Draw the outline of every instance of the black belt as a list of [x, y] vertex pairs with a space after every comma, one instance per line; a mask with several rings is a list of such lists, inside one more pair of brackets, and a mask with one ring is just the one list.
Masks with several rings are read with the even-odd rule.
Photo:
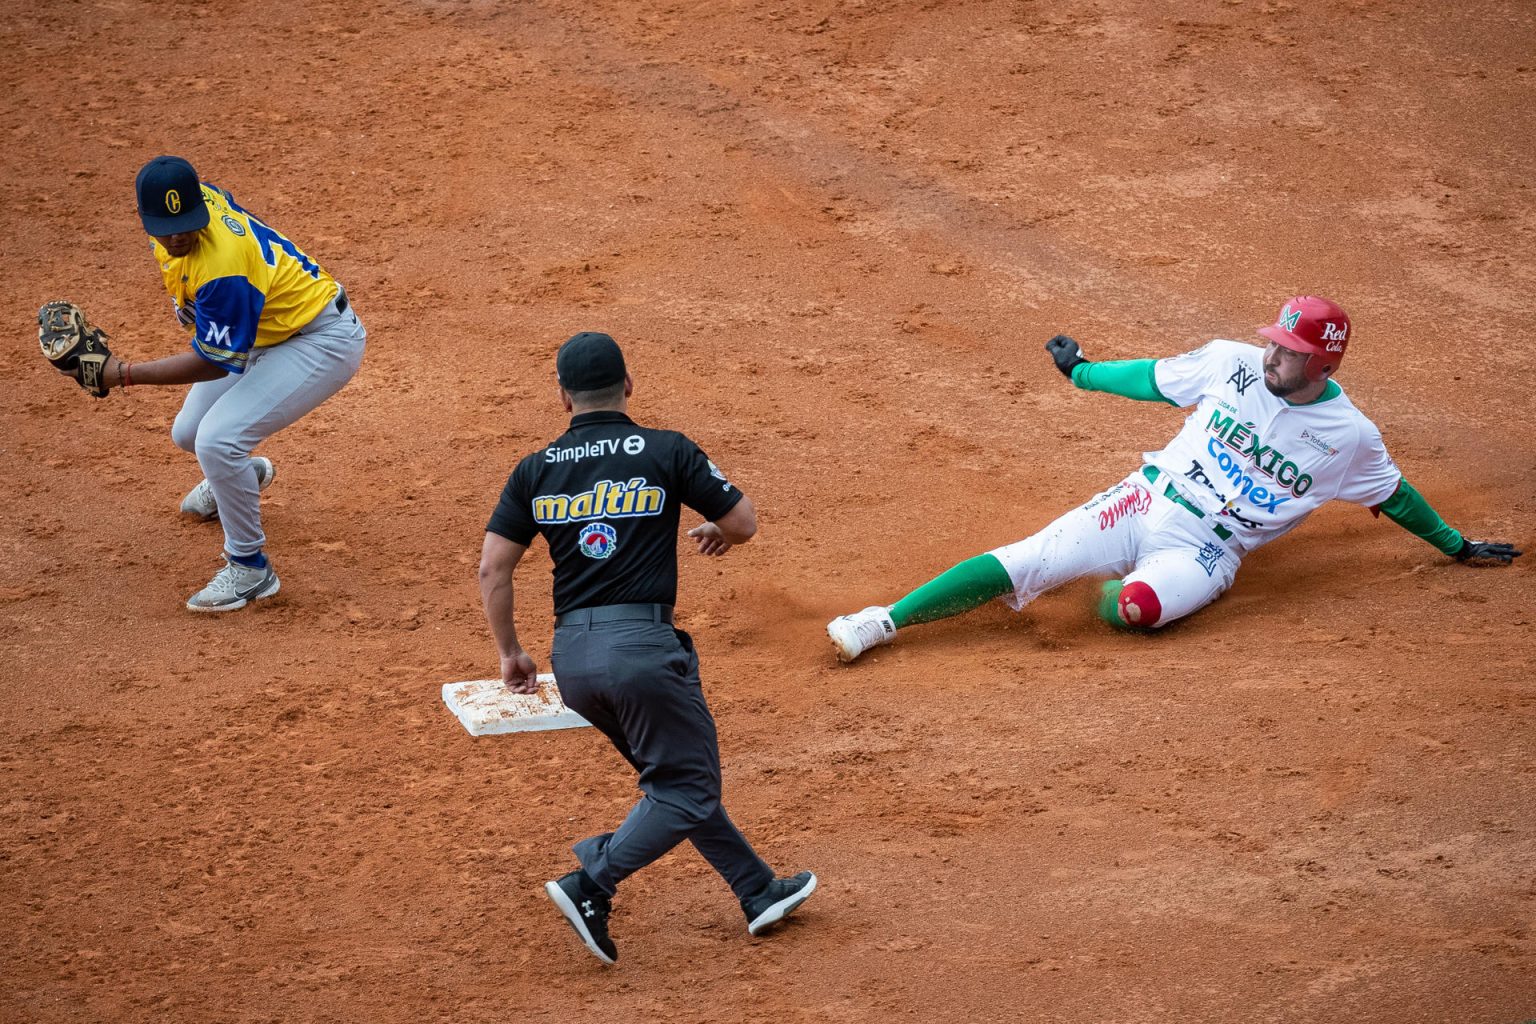
[[589, 626], [595, 624], [618, 621], [645, 621], [673, 624], [673, 606], [662, 604], [636, 603], [589, 607], [566, 612], [557, 616], [555, 623], [556, 627], [579, 625]]

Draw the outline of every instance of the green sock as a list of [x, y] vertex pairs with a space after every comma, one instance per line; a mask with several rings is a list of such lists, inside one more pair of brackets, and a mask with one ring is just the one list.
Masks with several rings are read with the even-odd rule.
[[1098, 608], [1100, 617], [1115, 628], [1132, 632], [1151, 632], [1149, 627], [1127, 622], [1120, 613], [1119, 599], [1124, 587], [1124, 580], [1110, 580], [1102, 583]]
[[1131, 626], [1121, 617], [1119, 609], [1119, 598], [1124, 586], [1123, 580], [1112, 580], [1101, 583], [1101, 592], [1098, 604], [1098, 614], [1105, 621], [1117, 628], [1127, 629]]
[[889, 609], [896, 628], [948, 618], [977, 607], [1014, 589], [1011, 579], [1000, 561], [993, 554], [983, 554], [961, 563], [911, 592]]

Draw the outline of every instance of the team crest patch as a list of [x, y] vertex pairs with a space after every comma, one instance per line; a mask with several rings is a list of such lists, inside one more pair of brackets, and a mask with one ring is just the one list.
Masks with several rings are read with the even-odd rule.
[[1220, 563], [1226, 552], [1222, 546], [1214, 542], [1206, 542], [1196, 556], [1199, 563], [1209, 576], [1213, 576], [1216, 566]]
[[1258, 376], [1245, 365], [1240, 364], [1228, 380], [1235, 388], [1239, 395], [1244, 395], [1249, 387], [1258, 381]]
[[222, 216], [222, 220], [226, 227], [234, 234], [238, 236], [244, 236], [246, 232], [243, 226], [231, 216], [226, 214]]
[[707, 460], [710, 475], [722, 482], [722, 490], [729, 492], [732, 486], [724, 474], [712, 460]]
[[617, 535], [615, 529], [605, 523], [590, 523], [582, 527], [579, 544], [581, 552], [589, 558], [601, 560], [610, 557], [616, 547]]

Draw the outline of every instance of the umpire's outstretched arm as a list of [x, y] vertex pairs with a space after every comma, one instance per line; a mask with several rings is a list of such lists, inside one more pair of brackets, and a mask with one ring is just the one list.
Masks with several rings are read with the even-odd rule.
[[500, 656], [502, 680], [515, 693], [533, 693], [537, 691], [537, 664], [521, 647], [517, 635], [514, 618], [513, 572], [528, 548], [490, 531], [485, 534], [479, 571], [479, 582], [485, 616], [495, 638]]

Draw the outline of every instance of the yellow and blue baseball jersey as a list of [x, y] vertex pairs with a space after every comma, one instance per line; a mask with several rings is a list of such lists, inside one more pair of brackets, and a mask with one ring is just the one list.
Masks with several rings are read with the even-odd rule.
[[288, 239], [239, 206], [228, 192], [205, 182], [200, 186], [211, 217], [200, 233], [197, 246], [184, 257], [172, 257], [157, 241], [151, 244], [181, 324], [192, 331], [192, 347], [199, 355], [233, 373], [243, 373], [253, 349], [283, 343], [310, 322], [337, 296], [336, 281]]

